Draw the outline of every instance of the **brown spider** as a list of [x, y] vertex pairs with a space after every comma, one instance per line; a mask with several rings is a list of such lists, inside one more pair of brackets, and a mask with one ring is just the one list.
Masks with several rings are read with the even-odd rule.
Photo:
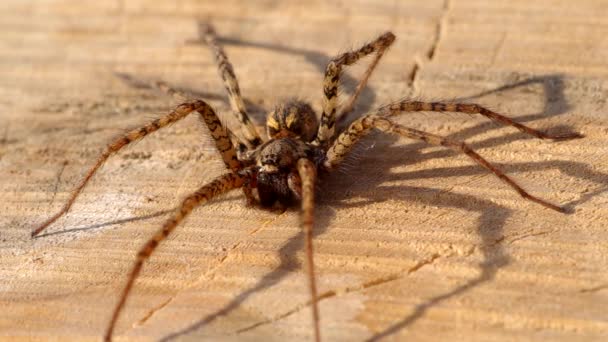
[[[479, 114], [541, 139], [563, 140], [583, 137], [577, 133], [551, 135], [528, 127], [476, 104], [408, 101], [401, 101], [383, 106], [355, 121], [339, 135], [335, 135], [340, 75], [344, 66], [352, 65], [365, 56], [375, 53], [375, 57], [363, 76], [354, 93], [344, 107], [342, 114], [351, 109], [355, 101], [381, 57], [396, 38], [390, 31], [356, 50], [344, 53], [331, 60], [326, 68], [323, 89], [324, 94], [320, 122], [310, 105], [301, 101], [293, 100], [278, 106], [268, 114], [266, 125], [268, 140], [263, 141], [248, 117], [233, 68], [220, 45], [211, 26], [203, 25], [201, 34], [214, 53], [220, 75], [228, 92], [232, 110], [242, 127], [240, 136], [233, 135], [220, 121], [211, 106], [201, 100], [188, 101], [176, 107], [172, 112], [138, 129], [133, 130], [110, 143], [74, 191], [62, 210], [34, 230], [33, 238], [68, 211], [89, 180], [109, 157], [132, 142], [196, 112], [207, 126], [229, 171], [185, 198], [179, 207], [152, 238], [137, 253], [136, 260], [105, 332], [105, 341], [111, 340], [114, 327], [132, 287], [144, 263], [159, 245], [194, 208], [229, 190], [242, 188], [249, 202], [268, 208], [278, 205], [282, 207], [301, 202], [301, 225], [305, 232], [307, 265], [312, 307], [315, 340], [320, 342], [320, 331], [312, 245], [314, 194], [317, 173], [331, 171], [337, 167], [356, 142], [375, 128], [388, 133], [394, 133], [407, 138], [420, 140], [432, 145], [442, 146], [464, 153], [477, 163], [489, 170], [525, 198], [559, 212], [565, 212], [563, 208], [531, 195], [501, 171], [483, 158], [464, 143], [394, 123], [388, 117], [406, 112], [427, 111]], [[183, 98], [183, 94], [158, 81], [155, 86], [176, 97]]]

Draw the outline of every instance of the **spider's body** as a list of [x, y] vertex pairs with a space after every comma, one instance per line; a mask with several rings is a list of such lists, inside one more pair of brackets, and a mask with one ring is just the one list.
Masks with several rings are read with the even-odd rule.
[[301, 180], [298, 174], [297, 167], [298, 160], [303, 159], [312, 160], [317, 149], [309, 144], [302, 141], [296, 138], [288, 137], [282, 138], [272, 139], [261, 146], [259, 152], [256, 156], [257, 175], [256, 186], [258, 192], [260, 204], [264, 207], [272, 207], [277, 201], [279, 205], [288, 206], [292, 205], [301, 198]]
[[271, 208], [277, 205], [282, 208], [296, 204], [301, 198], [302, 193], [300, 176], [298, 175], [297, 164], [298, 160], [305, 159], [311, 161], [316, 171], [322, 167], [325, 153], [322, 148], [312, 144], [318, 128], [318, 122], [315, 112], [309, 104], [298, 100], [291, 100], [277, 106], [267, 115], [266, 130], [269, 140], [261, 144], [251, 151], [239, 156], [244, 165], [254, 165], [252, 179], [247, 186], [252, 190], [257, 188], [257, 197], [250, 197], [251, 201], [259, 203], [262, 207]]
[[[133, 130], [110, 143], [74, 191], [63, 209], [34, 230], [31, 236], [35, 236], [67, 212], [93, 175], [108, 158], [132, 142], [182, 119], [192, 113], [197, 113], [207, 127], [228, 170], [225, 174], [205, 185], [185, 198], [179, 207], [157, 232], [140, 249], [125, 287], [116, 306], [105, 334], [105, 339], [110, 341], [118, 317], [124, 306], [133, 284], [145, 262], [159, 245], [193, 209], [221, 194], [240, 187], [250, 203], [258, 203], [261, 207], [286, 206], [300, 203], [302, 210], [302, 227], [305, 232], [307, 267], [311, 297], [315, 339], [320, 341], [320, 328], [313, 259], [312, 238], [316, 176], [320, 171], [329, 172], [338, 166], [356, 143], [373, 129], [438, 146], [446, 147], [465, 154], [481, 166], [487, 169], [525, 198], [551, 209], [563, 212], [562, 208], [531, 195], [499, 169], [483, 158], [464, 143], [430, 133], [406, 127], [391, 121], [390, 117], [407, 112], [426, 111], [478, 114], [503, 124], [512, 126], [525, 133], [543, 139], [563, 140], [581, 137], [578, 133], [551, 135], [531, 128], [478, 105], [438, 102], [401, 101], [383, 106], [351, 123], [344, 131], [335, 134], [341, 69], [371, 54], [376, 54], [342, 113], [350, 110], [384, 52], [396, 38], [390, 31], [356, 50], [339, 55], [330, 61], [326, 69], [323, 85], [322, 113], [319, 121], [311, 106], [301, 101], [292, 100], [278, 106], [267, 115], [266, 130], [268, 139], [264, 142], [249, 119], [240, 92], [234, 71], [210, 26], [204, 26], [202, 34], [215, 56], [220, 74], [229, 96], [233, 114], [241, 125], [240, 134], [236, 136], [220, 121], [212, 107], [202, 100], [194, 100], [185, 102], [166, 115], [138, 129]], [[179, 92], [158, 81], [155, 85], [170, 94], [183, 98]]]

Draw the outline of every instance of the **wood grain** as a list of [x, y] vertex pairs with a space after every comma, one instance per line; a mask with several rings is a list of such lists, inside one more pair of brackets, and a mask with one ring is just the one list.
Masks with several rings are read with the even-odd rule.
[[[476, 101], [538, 129], [581, 131], [585, 139], [556, 143], [538, 141], [478, 117], [429, 113], [402, 115], [398, 123], [467, 141], [483, 156], [496, 163], [533, 193], [573, 209], [566, 216], [527, 202], [486, 171], [455, 152], [378, 134], [367, 140], [350, 161], [350, 167], [325, 179], [319, 191], [315, 246], [323, 337], [329, 341], [377, 340], [556, 341], [598, 341], [608, 335], [608, 150], [608, 47], [605, 2], [557, 0], [535, 1], [348, 1], [175, 1], [36, 1], [4, 0], [0, 25], [0, 340], [99, 340], [137, 251], [182, 197], [224, 171], [222, 163], [206, 133], [194, 116], [156, 133], [108, 161], [65, 218], [50, 227], [46, 235], [31, 241], [29, 231], [60, 208], [75, 184], [113, 136], [169, 111], [176, 102], [152, 90], [129, 86], [117, 73], [143, 80], [159, 79], [207, 98], [220, 113], [230, 110], [211, 55], [197, 40], [197, 22], [212, 20], [223, 40], [255, 122], [261, 126], [266, 109], [293, 95], [310, 100], [319, 111], [323, 68], [330, 57], [391, 30], [399, 37], [378, 67], [356, 109], [358, 114], [401, 97]], [[297, 209], [280, 214], [247, 208], [240, 192], [234, 192], [195, 211], [146, 265], [117, 327], [117, 340], [306, 341], [312, 337], [302, 241]], [[354, 67], [348, 75], [359, 75], [364, 67]]]

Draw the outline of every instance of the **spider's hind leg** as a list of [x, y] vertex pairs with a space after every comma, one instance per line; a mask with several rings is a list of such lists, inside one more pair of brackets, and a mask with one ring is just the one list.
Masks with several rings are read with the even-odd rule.
[[381, 116], [391, 116], [407, 112], [418, 112], [422, 111], [431, 112], [442, 112], [463, 113], [472, 115], [479, 114], [501, 124], [514, 127], [524, 133], [542, 139], [548, 139], [557, 141], [573, 139], [582, 137], [581, 133], [575, 133], [551, 134], [531, 128], [516, 121], [508, 117], [488, 109], [480, 105], [472, 103], [432, 102], [411, 101], [406, 100], [380, 107], [377, 114]]
[[31, 236], [35, 237], [54, 222], [69, 211], [76, 199], [94, 175], [107, 159], [132, 142], [140, 140], [149, 134], [178, 121], [184, 118], [194, 112], [199, 112], [202, 120], [207, 126], [225, 163], [228, 168], [234, 171], [240, 170], [242, 166], [241, 162], [237, 159], [236, 153], [229, 138], [227, 130], [222, 125], [214, 111], [205, 101], [198, 100], [181, 104], [168, 114], [147, 124], [140, 128], [131, 131], [116, 139], [108, 145], [97, 161], [89, 170], [85, 176], [74, 190], [64, 207], [57, 213], [32, 231]]
[[464, 143], [430, 133], [402, 126], [391, 121], [384, 117], [372, 114], [364, 117], [351, 124], [348, 129], [341, 134], [327, 152], [327, 158], [324, 165], [327, 169], [333, 169], [341, 162], [357, 141], [371, 131], [372, 127], [388, 133], [394, 133], [407, 138], [423, 141], [429, 144], [439, 146], [443, 146], [465, 154], [478, 164], [482, 166], [491, 172], [516, 191], [524, 198], [542, 205], [548, 208], [561, 212], [565, 212], [565, 209], [530, 194], [498, 168], [489, 162]]
[[249, 167], [238, 172], [226, 174], [217, 178], [210, 183], [204, 186], [184, 199], [179, 209], [168, 219], [160, 230], [150, 239], [144, 245], [137, 254], [135, 263], [131, 270], [127, 283], [122, 291], [121, 296], [113, 312], [104, 337], [104, 341], [110, 341], [115, 327], [116, 322], [124, 306], [132, 287], [142, 268], [144, 263], [148, 260], [160, 243], [168, 237], [171, 233], [190, 213], [194, 208], [230, 190], [243, 186], [245, 182], [253, 176], [253, 171]]

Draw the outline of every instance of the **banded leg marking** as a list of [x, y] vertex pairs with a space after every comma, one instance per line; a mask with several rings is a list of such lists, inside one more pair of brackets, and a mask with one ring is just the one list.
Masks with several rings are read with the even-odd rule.
[[[395, 36], [390, 32], [386, 32], [378, 38], [355, 51], [345, 53], [333, 59], [326, 68], [325, 76], [323, 84], [323, 90], [324, 94], [322, 107], [323, 109], [317, 135], [313, 143], [318, 146], [324, 146], [332, 139], [335, 129], [336, 113], [336, 109], [338, 105], [338, 96], [340, 79], [340, 75], [344, 65], [352, 65], [362, 58], [370, 54], [375, 52], [381, 56], [386, 49], [394, 42]], [[361, 89], [358, 90], [359, 93], [363, 88], [380, 57], [377, 57], [370, 67], [360, 83]], [[355, 96], [359, 96], [356, 91]]]
[[376, 113], [380, 116], [391, 116], [407, 112], [417, 112], [421, 111], [436, 112], [445, 112], [464, 113], [473, 115], [478, 114], [486, 117], [494, 121], [505, 125], [514, 127], [524, 133], [542, 139], [549, 139], [557, 141], [579, 138], [584, 137], [579, 133], [575, 133], [551, 134], [534, 129], [520, 123], [508, 117], [490, 110], [477, 104], [438, 102], [402, 101], [380, 107]]
[[181, 222], [187, 217], [194, 208], [225, 192], [242, 186], [252, 173], [251, 169], [245, 169], [235, 173], [230, 173], [219, 177], [212, 181], [184, 199], [180, 207], [173, 215], [153, 237], [147, 241], [137, 254], [135, 263], [130, 273], [126, 284], [122, 292], [119, 300], [114, 310], [104, 336], [104, 341], [111, 341], [116, 322], [124, 306], [131, 289], [143, 266], [144, 262], [148, 260], [159, 244], [168, 237], [178, 225]]
[[327, 152], [327, 157], [324, 166], [329, 169], [335, 168], [344, 158], [360, 138], [366, 135], [372, 128], [376, 128], [384, 132], [397, 134], [403, 137], [423, 141], [429, 144], [439, 146], [443, 146], [465, 154], [478, 164], [482, 166], [494, 174], [501, 180], [520, 194], [523, 198], [560, 212], [565, 212], [565, 209], [530, 194], [498, 168], [482, 157], [466, 144], [462, 142], [452, 140], [441, 136], [410, 128], [394, 123], [386, 118], [375, 115], [369, 115], [356, 121], [350, 125], [348, 129], [339, 136]]
[[40, 233], [63, 215], [68, 212], [77, 198], [93, 176], [108, 158], [132, 142], [140, 140], [149, 134], [178, 121], [186, 117], [191, 113], [196, 111], [200, 113], [202, 120], [206, 124], [227, 167], [234, 171], [240, 169], [242, 166], [236, 155], [225, 129], [220, 122], [212, 108], [203, 101], [198, 100], [190, 102], [184, 103], [176, 107], [173, 111], [166, 115], [147, 124], [140, 128], [132, 130], [110, 143], [102, 154], [73, 191], [67, 202], [61, 210], [32, 231], [31, 236], [34, 237]]
[[231, 107], [236, 118], [242, 126], [242, 132], [248, 149], [253, 149], [262, 143], [260, 136], [248, 116], [244, 102], [242, 98], [239, 85], [232, 65], [229, 61], [227, 56], [220, 44], [217, 41], [216, 33], [211, 25], [206, 24], [200, 26], [201, 34], [205, 41], [213, 52], [218, 68], [219, 74], [223, 81], [229, 96]]

